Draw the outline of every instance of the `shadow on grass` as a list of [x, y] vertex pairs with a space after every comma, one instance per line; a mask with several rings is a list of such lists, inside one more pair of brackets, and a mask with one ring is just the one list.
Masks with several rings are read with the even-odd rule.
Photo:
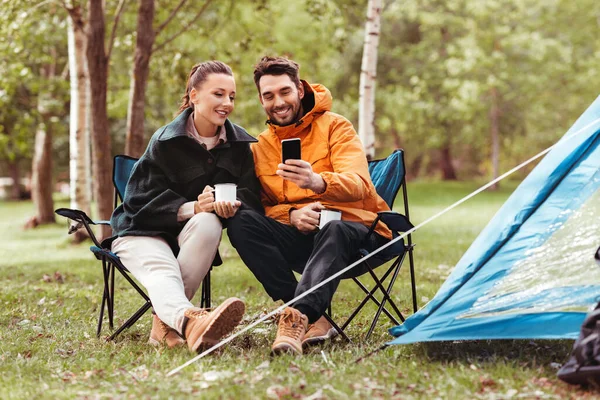
[[573, 344], [572, 340], [483, 340], [479, 341], [449, 342], [420, 343], [415, 349], [415, 353], [430, 361], [446, 363], [457, 361], [462, 362], [466, 361], [480, 363], [496, 362], [500, 359], [508, 361], [517, 361], [521, 364], [546, 364], [555, 363], [562, 364], [567, 359]]

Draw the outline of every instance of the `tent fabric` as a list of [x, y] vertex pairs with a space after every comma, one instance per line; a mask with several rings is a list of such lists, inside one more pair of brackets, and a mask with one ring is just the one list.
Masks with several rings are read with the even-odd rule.
[[400, 344], [427, 341], [490, 339], [557, 338], [576, 338], [587, 311], [591, 310], [600, 296], [600, 269], [593, 260], [594, 251], [600, 241], [600, 96], [519, 186], [469, 248], [432, 300], [403, 324], [389, 330], [397, 338], [388, 344]]

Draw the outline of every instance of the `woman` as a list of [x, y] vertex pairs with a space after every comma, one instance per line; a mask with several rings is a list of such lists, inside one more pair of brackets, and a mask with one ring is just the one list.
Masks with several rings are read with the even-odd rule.
[[[149, 342], [153, 344], [165, 343], [170, 347], [183, 343], [185, 338], [191, 351], [197, 352], [218, 342], [220, 338], [232, 331], [242, 319], [246, 307], [240, 299], [230, 298], [210, 312], [194, 307], [190, 302], [215, 259], [220, 262], [217, 252], [223, 224], [242, 207], [261, 209], [259, 197], [259, 184], [255, 176], [250, 143], [257, 141], [242, 128], [226, 119], [233, 110], [236, 86], [231, 68], [220, 61], [209, 61], [194, 66], [190, 73], [179, 114], [172, 122], [158, 130], [152, 137], [145, 152], [136, 164], [128, 181], [123, 204], [113, 212], [111, 224], [117, 237], [112, 244], [112, 250], [135, 277], [147, 290], [155, 313]], [[237, 183], [237, 202], [214, 202], [213, 186], [219, 183]]]

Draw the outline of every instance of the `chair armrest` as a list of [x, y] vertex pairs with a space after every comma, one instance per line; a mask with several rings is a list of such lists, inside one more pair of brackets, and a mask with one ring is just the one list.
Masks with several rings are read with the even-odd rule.
[[[101, 247], [100, 243], [95, 236], [90, 226], [91, 225], [96, 225], [97, 223], [89, 218], [85, 212], [77, 209], [59, 208], [54, 212], [59, 215], [67, 218], [76, 222], [69, 227], [68, 234], [72, 234], [78, 230], [82, 227], [85, 227], [86, 231], [96, 246]], [[102, 220], [97, 222], [103, 222]]]
[[405, 215], [392, 211], [386, 211], [384, 212], [379, 212], [378, 215], [379, 219], [387, 225], [389, 229], [398, 232], [405, 232], [413, 228], [414, 226], [408, 219]]
[[91, 225], [95, 225], [96, 223], [88, 217], [86, 213], [83, 211], [75, 209], [60, 208], [56, 210], [55, 209], [55, 213], [59, 215], [67, 218], [77, 222], [83, 223], [84, 221]]

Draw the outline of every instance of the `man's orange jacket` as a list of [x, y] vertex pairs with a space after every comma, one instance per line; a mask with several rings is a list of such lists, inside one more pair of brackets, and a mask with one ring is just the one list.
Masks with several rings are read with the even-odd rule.
[[[387, 204], [376, 192], [370, 178], [366, 156], [361, 142], [351, 123], [342, 116], [331, 112], [332, 97], [328, 89], [319, 84], [310, 85], [303, 80], [305, 95], [303, 100], [304, 110], [309, 110], [298, 123], [288, 126], [280, 126], [269, 124], [269, 128], [260, 134], [257, 143], [252, 144], [256, 173], [262, 187], [261, 198], [267, 216], [286, 224], [290, 224], [289, 215], [291, 209], [298, 209], [312, 202], [319, 201], [326, 207], [342, 212], [342, 220], [360, 222], [367, 226], [371, 225], [379, 211], [389, 211]], [[299, 188], [296, 184], [286, 181], [276, 174], [278, 164], [281, 163], [281, 139], [300, 138], [302, 159], [311, 163], [314, 172], [320, 174], [327, 185], [324, 193], [317, 194], [310, 190]], [[389, 240], [392, 236], [391, 232], [383, 223], [379, 223], [375, 231]]]

